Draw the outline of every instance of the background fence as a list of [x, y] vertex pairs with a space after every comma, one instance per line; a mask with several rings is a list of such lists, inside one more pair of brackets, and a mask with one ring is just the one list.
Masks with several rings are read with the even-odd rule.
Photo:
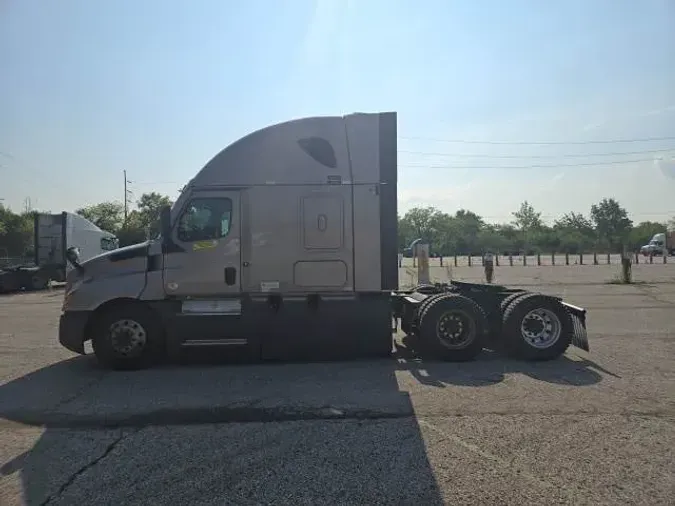
[[[494, 265], [502, 267], [515, 266], [538, 266], [607, 265], [621, 265], [621, 254], [595, 253], [573, 254], [557, 253], [536, 255], [493, 255]], [[483, 260], [482, 256], [474, 256], [458, 255], [447, 257], [430, 257], [429, 262], [430, 266], [438, 266], [443, 267], [447, 265], [456, 267], [475, 266], [483, 266]], [[645, 256], [638, 254], [634, 254], [631, 259], [634, 265], [651, 264], [675, 263], [675, 257], [661, 256]], [[403, 258], [400, 267], [412, 267], [416, 265], [414, 258]]]

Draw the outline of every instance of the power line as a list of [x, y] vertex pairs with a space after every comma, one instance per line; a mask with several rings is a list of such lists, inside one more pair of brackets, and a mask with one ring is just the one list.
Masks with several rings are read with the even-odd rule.
[[435, 152], [399, 150], [398, 153], [412, 154], [428, 156], [444, 156], [453, 157], [503, 159], [501, 158], [516, 159], [521, 158], [528, 159], [576, 158], [611, 156], [634, 155], [669, 152], [675, 152], [675, 147], [671, 148], [624, 152], [610, 152], [600, 153], [578, 154], [542, 155], [503, 155], [481, 154], [473, 154], [451, 153]]
[[[430, 165], [425, 163], [413, 164], [397, 164], [401, 168], [421, 168], [458, 169], [456, 170], [469, 169], [485, 170], [492, 169], [524, 169], [576, 167], [597, 166], [625, 164], [653, 162], [653, 158], [645, 159], [621, 160], [596, 162], [561, 164], [535, 165], [508, 166], [490, 165], [484, 166], [446, 165]], [[177, 185], [181, 183], [173, 181], [148, 181], [138, 182], [134, 181], [135, 185]]]
[[420, 140], [436, 142], [456, 143], [465, 144], [485, 144], [508, 145], [577, 145], [600, 144], [614, 144], [629, 143], [646, 142], [669, 141], [675, 140], [675, 136], [621, 139], [601, 140], [577, 141], [490, 141], [454, 139], [446, 139], [425, 137], [407, 136], [399, 136], [399, 139], [412, 140]]
[[498, 166], [494, 165], [486, 166], [470, 166], [448, 165], [436, 165], [420, 164], [416, 165], [406, 164], [399, 164], [399, 167], [404, 168], [428, 168], [432, 169], [436, 168], [443, 169], [475, 169], [479, 170], [488, 169], [526, 169], [549, 168], [577, 167], [594, 166], [610, 165], [629, 164], [647, 162], [653, 162], [655, 159], [648, 159], [624, 160], [615, 161], [593, 162], [585, 163], [563, 164], [535, 165], [511, 166]]

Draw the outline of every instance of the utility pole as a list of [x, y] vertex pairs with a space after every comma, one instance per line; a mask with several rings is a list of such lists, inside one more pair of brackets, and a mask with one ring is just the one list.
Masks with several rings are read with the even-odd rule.
[[131, 181], [127, 179], [127, 171], [123, 169], [124, 181], [124, 224], [126, 225], [128, 217], [128, 207], [130, 199], [129, 197], [133, 193], [126, 187]]

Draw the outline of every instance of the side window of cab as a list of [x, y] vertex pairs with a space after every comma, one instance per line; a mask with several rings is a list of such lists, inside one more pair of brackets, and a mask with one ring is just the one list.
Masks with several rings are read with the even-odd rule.
[[184, 210], [178, 222], [177, 231], [177, 239], [183, 242], [191, 242], [207, 240], [216, 240], [225, 237], [229, 234], [232, 217], [232, 200], [225, 198], [198, 198], [190, 201]]

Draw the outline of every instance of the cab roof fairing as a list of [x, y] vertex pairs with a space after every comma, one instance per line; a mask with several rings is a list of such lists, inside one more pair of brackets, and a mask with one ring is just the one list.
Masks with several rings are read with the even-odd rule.
[[[385, 114], [396, 113], [355, 113], [342, 116], [320, 116], [300, 118], [268, 126], [248, 134], [224, 148], [207, 162], [204, 166], [183, 188], [172, 209], [172, 213], [183, 206], [192, 189], [215, 187], [245, 187], [274, 184], [326, 184], [328, 175], [339, 176], [346, 182], [352, 182], [352, 171], [353, 145], [351, 154], [349, 143], [361, 146], [368, 145], [375, 154], [379, 144], [379, 120]], [[367, 177], [368, 182], [378, 182], [376, 178]], [[351, 133], [348, 144], [347, 131]], [[376, 155], [371, 161], [378, 162]]]

